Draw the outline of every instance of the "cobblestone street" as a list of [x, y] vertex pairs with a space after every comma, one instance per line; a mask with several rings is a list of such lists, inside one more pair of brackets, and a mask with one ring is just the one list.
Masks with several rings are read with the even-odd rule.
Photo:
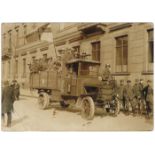
[[60, 109], [50, 108], [46, 110], [42, 110], [38, 108], [37, 102], [37, 98], [28, 97], [24, 97], [22, 96], [19, 101], [16, 101], [14, 107], [13, 119], [11, 128], [7, 128], [3, 126], [2, 129], [4, 131], [65, 131], [91, 131], [96, 130], [94, 131], [113, 130], [151, 130], [152, 128], [152, 120], [146, 120], [144, 117], [140, 116], [132, 117], [134, 116], [127, 116], [121, 113], [116, 117], [109, 116], [105, 116], [101, 117], [100, 115], [96, 115], [93, 120], [89, 121], [85, 120], [81, 117], [80, 112], [65, 111], [65, 110]]

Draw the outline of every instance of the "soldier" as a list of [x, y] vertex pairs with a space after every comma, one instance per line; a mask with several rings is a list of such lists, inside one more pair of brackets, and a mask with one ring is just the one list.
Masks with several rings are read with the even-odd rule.
[[51, 58], [53, 57], [49, 58], [48, 63], [48, 70], [52, 70], [53, 68], [53, 58]]
[[137, 79], [136, 78], [135, 83], [133, 87], [134, 99], [133, 101], [135, 105], [135, 110], [137, 107], [139, 114], [140, 112], [140, 99], [141, 93], [139, 85], [139, 80]]
[[105, 66], [105, 70], [103, 71], [102, 78], [104, 80], [112, 80], [111, 72], [111, 68], [110, 64], [106, 64]]
[[130, 112], [130, 107], [131, 105], [133, 116], [135, 113], [135, 108], [133, 100], [134, 94], [133, 93], [133, 89], [131, 85], [131, 81], [129, 80], [127, 80], [127, 84], [124, 88], [125, 103], [125, 106], [128, 113]]
[[47, 69], [48, 65], [48, 60], [46, 54], [41, 60], [39, 66], [40, 64], [39, 70], [41, 71], [45, 71]]
[[36, 58], [35, 61], [34, 59], [31, 65], [30, 64], [30, 69], [31, 73], [35, 73], [38, 72], [39, 68], [39, 62]]
[[124, 80], [120, 80], [120, 85], [118, 86], [116, 91], [118, 95], [118, 98], [121, 104], [121, 106], [124, 112], [125, 108], [125, 103], [124, 90]]
[[14, 91], [13, 87], [9, 86], [9, 82], [7, 80], [6, 82], [5, 80], [4, 85], [2, 92], [2, 119], [4, 124], [5, 116], [5, 112], [7, 115], [7, 127], [11, 127], [12, 114], [14, 99], [15, 101], [14, 95]]
[[149, 79], [147, 82], [147, 85], [143, 90], [146, 103], [146, 107], [147, 113], [148, 118], [150, 118], [151, 115], [152, 117], [153, 113], [153, 90], [151, 86], [151, 82]]
[[140, 97], [141, 102], [140, 105], [140, 111], [141, 115], [146, 108], [146, 103], [145, 102], [143, 89], [144, 89], [143, 79], [140, 79], [139, 83]]

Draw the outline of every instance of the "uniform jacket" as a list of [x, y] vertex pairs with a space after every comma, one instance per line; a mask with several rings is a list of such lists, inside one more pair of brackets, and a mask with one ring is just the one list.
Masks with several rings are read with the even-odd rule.
[[120, 85], [117, 89], [117, 93], [119, 97], [118, 98], [122, 100], [123, 100], [124, 94], [124, 85]]
[[151, 86], [147, 85], [143, 90], [145, 99], [147, 102], [153, 103], [153, 90]]
[[141, 95], [140, 87], [139, 84], [135, 84], [133, 87], [133, 92], [135, 97], [140, 97]]
[[9, 86], [7, 86], [3, 88], [2, 93], [2, 113], [11, 112], [13, 109], [13, 103], [15, 99], [14, 92], [14, 91], [13, 87]]
[[132, 100], [134, 96], [133, 91], [133, 89], [131, 85], [126, 85], [124, 88], [124, 95], [126, 99]]

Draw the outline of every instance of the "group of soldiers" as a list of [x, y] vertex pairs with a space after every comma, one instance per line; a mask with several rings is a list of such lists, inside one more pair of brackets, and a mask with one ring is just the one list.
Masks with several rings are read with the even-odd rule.
[[[147, 83], [145, 87], [143, 79], [135, 79], [135, 84], [134, 82], [133, 86], [131, 80], [127, 80], [125, 84], [125, 82], [124, 80], [120, 80], [120, 84], [115, 86], [114, 94], [116, 95], [119, 100], [122, 111], [128, 114], [132, 113], [134, 115], [138, 114], [136, 113], [143, 114], [147, 114], [145, 115], [149, 118], [153, 116], [153, 90], [151, 84], [151, 80], [147, 80]], [[113, 77], [111, 75], [110, 66], [111, 65], [107, 64], [103, 73], [102, 78], [104, 80], [109, 81], [113, 80]]]
[[54, 61], [52, 57], [49, 58], [35, 59], [33, 60], [31, 64], [29, 64], [30, 72], [33, 73], [38, 73], [40, 71], [46, 71], [44, 70], [48, 71], [55, 70], [59, 71], [59, 70], [61, 66], [62, 65], [60, 60], [59, 59], [55, 60]]

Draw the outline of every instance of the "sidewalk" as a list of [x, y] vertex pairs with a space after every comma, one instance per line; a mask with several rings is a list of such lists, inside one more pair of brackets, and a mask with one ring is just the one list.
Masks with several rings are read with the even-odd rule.
[[37, 90], [34, 90], [30, 91], [30, 89], [20, 89], [20, 95], [22, 96], [33, 97], [37, 98], [38, 96]]

